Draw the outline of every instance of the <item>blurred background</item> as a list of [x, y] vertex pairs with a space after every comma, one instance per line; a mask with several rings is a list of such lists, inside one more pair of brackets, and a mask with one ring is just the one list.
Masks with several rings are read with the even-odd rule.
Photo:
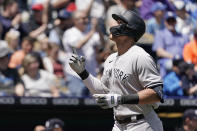
[[164, 124], [164, 131], [177, 131], [183, 129], [188, 129], [197, 130], [197, 111], [195, 110], [197, 106], [197, 20], [197, 0], [0, 0], [0, 130], [7, 131], [12, 131], [16, 130], [25, 131], [37, 131], [58, 129], [55, 131], [76, 131], [80, 130], [93, 131], [111, 131], [113, 124], [113, 115], [112, 110], [103, 110], [97, 106], [91, 95], [76, 73], [68, 66], [68, 59], [72, 52], [72, 48], [76, 49], [78, 54], [86, 57], [86, 68], [92, 75], [100, 79], [103, 71], [103, 63], [110, 54], [116, 52], [116, 45], [108, 38], [109, 34], [109, 28], [116, 24], [111, 15], [115, 13], [120, 14], [127, 10], [131, 10], [140, 15], [144, 20], [146, 24], [146, 32], [140, 40], [136, 44], [145, 49], [155, 60], [157, 64], [164, 83], [164, 89], [165, 100], [156, 111]]

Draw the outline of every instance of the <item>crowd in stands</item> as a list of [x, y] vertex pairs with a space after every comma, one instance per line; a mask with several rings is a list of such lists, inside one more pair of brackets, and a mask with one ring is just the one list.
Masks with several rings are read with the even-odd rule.
[[100, 78], [103, 70], [103, 63], [110, 54], [116, 51], [116, 46], [108, 37], [110, 27], [116, 24], [112, 17], [113, 13], [120, 14], [127, 10], [132, 10], [143, 18], [146, 24], [146, 33], [137, 43], [149, 44], [152, 48], [152, 52], [156, 54], [155, 59], [164, 83], [163, 89], [165, 96], [188, 96], [190, 97], [197, 96], [197, 0], [0, 0], [0, 91], [0, 96], [15, 96], [48, 97], [90, 97], [89, 92], [79, 77], [70, 67], [68, 63], [69, 56], [73, 53], [73, 49], [76, 49], [79, 55], [85, 56], [86, 60], [86, 68], [91, 74]]

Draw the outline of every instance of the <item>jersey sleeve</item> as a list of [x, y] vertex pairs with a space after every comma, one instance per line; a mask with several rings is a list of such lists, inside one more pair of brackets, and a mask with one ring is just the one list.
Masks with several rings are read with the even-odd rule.
[[104, 94], [109, 93], [109, 87], [108, 89], [109, 84], [108, 82], [108, 78], [106, 74], [106, 67], [110, 56], [109, 56], [105, 62], [104, 65], [104, 69], [103, 74], [101, 78], [101, 80], [100, 80], [96, 78], [90, 74], [87, 79], [83, 80], [83, 81], [86, 86], [90, 91], [92, 94]]
[[90, 74], [89, 74], [88, 78], [84, 80], [83, 81], [86, 86], [92, 94], [105, 94], [109, 92], [108, 88], [104, 85], [101, 81]]
[[161, 77], [157, 68], [157, 66], [155, 62], [151, 56], [149, 55], [139, 55], [137, 59], [137, 71], [139, 79], [139, 80], [141, 84], [144, 88], [153, 88], [159, 86], [163, 86], [162, 78]]

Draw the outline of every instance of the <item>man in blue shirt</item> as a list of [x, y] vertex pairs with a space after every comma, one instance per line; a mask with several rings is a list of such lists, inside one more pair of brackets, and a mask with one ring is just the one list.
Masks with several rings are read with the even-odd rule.
[[152, 49], [154, 51], [155, 51], [158, 58], [158, 63], [160, 67], [160, 73], [163, 78], [172, 67], [172, 59], [176, 57], [182, 58], [182, 53], [184, 45], [189, 41], [188, 37], [176, 32], [175, 25], [176, 27], [176, 15], [172, 12], [167, 12], [165, 15], [165, 25], [166, 27], [162, 30], [157, 32], [155, 36], [154, 43]]
[[147, 22], [147, 33], [154, 35], [155, 35], [156, 31], [164, 29], [165, 25], [164, 24], [164, 17], [163, 19], [166, 7], [165, 5], [160, 2], [156, 2], [151, 8], [151, 10], [154, 15], [154, 17], [150, 18]]
[[163, 87], [164, 95], [167, 96], [182, 96], [184, 95], [183, 90], [181, 86], [182, 86], [181, 77], [180, 63], [185, 61], [182, 59], [174, 59], [173, 61], [173, 65], [172, 69], [173, 71], [167, 74], [164, 78], [164, 89]]

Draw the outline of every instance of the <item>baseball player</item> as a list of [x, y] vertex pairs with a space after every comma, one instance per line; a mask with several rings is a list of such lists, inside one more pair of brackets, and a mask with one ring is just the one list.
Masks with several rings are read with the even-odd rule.
[[162, 123], [153, 109], [158, 107], [158, 103], [163, 101], [163, 96], [162, 92], [163, 84], [156, 65], [152, 57], [140, 47], [135, 44], [145, 32], [145, 24], [143, 20], [135, 13], [131, 11], [125, 11], [122, 15], [112, 14], [112, 17], [117, 21], [117, 25], [110, 28], [110, 39], [116, 42], [117, 47], [118, 51], [108, 57], [104, 64], [104, 71], [101, 80], [99, 80], [91, 75], [85, 68], [85, 58], [74, 53], [70, 59], [69, 63], [71, 67], [82, 79], [86, 86], [90, 91], [93, 95], [97, 102], [101, 107], [105, 109], [109, 108], [113, 108], [114, 112], [114, 118], [115, 122], [114, 124], [113, 131], [163, 131]]

